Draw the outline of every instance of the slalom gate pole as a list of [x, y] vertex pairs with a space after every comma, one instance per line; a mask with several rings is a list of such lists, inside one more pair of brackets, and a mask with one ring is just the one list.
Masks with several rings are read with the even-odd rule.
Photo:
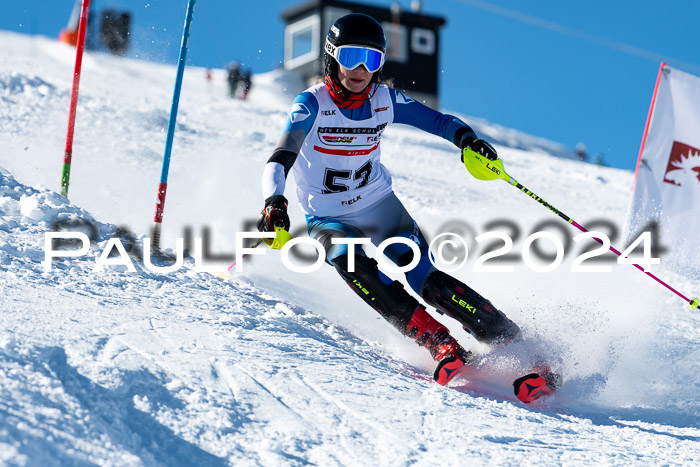
[[181, 44], [175, 86], [170, 114], [163, 162], [161, 176], [157, 194], [153, 234], [152, 233], [153, 247], [156, 250], [160, 249], [160, 240], [161, 228], [167, 188], [167, 182], [173, 141], [180, 96], [189, 40], [191, 26], [194, 10], [196, 0], [188, 0], [188, 4]]
[[634, 195], [636, 182], [644, 151], [651, 121], [654, 111], [659, 87], [664, 69], [667, 65], [664, 61], [660, 65], [653, 93], [645, 125], [637, 161], [636, 163], [632, 189], [630, 193], [630, 198], [629, 205], [631, 206]]
[[[529, 197], [535, 200], [543, 206], [583, 232], [590, 232], [574, 220], [547, 202], [506, 173], [501, 159], [493, 160], [489, 160], [467, 147], [463, 151], [463, 160], [466, 167], [471, 174], [476, 178], [482, 180], [489, 180], [502, 179], [517, 188]], [[691, 309], [697, 308], [700, 303], [700, 299], [697, 298], [691, 299], [682, 294], [650, 272], [644, 271], [644, 268], [637, 264], [631, 264], [645, 274], [653, 279], [684, 300], [689, 304]], [[622, 255], [618, 250], [610, 246], [609, 249], [618, 256]], [[599, 244], [604, 244], [600, 238], [593, 237]]]
[[66, 141], [61, 180], [61, 195], [67, 197], [68, 193], [70, 175], [70, 171], [72, 159], [73, 141], [78, 99], [82, 62], [87, 25], [90, 0], [82, 0], [80, 19], [76, 47], [76, 58], [72, 86], [69, 115]]

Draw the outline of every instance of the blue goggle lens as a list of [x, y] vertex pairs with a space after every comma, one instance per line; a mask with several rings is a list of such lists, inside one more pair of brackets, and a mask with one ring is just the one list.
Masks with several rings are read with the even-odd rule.
[[375, 72], [382, 66], [383, 58], [383, 53], [377, 50], [365, 48], [353, 47], [340, 47], [337, 52], [337, 62], [348, 69], [354, 69], [363, 63], [369, 72]]

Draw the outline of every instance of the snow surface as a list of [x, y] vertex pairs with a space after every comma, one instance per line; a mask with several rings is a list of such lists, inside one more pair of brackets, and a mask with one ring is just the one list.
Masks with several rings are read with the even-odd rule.
[[[469, 263], [455, 274], [490, 299], [522, 327], [533, 346], [563, 372], [566, 384], [552, 397], [527, 407], [516, 400], [509, 382], [524, 368], [516, 348], [488, 352], [447, 317], [440, 317], [465, 346], [480, 354], [478, 363], [445, 389], [432, 382], [433, 363], [426, 351], [400, 335], [360, 301], [328, 265], [311, 274], [295, 274], [283, 267], [277, 251], [245, 261], [245, 272], [228, 280], [195, 269], [191, 258], [175, 273], [152, 273], [135, 259], [136, 273], [116, 265], [93, 271], [106, 242], [121, 228], [141, 240], [151, 228], [175, 73], [174, 67], [89, 54], [84, 57], [69, 200], [58, 194], [75, 49], [47, 39], [0, 32], [0, 137], [0, 288], [0, 463], [7, 465], [105, 464], [112, 465], [430, 465], [576, 464], [697, 465], [700, 460], [699, 321], [683, 301], [629, 266], [613, 265], [609, 273], [571, 273], [570, 266], [580, 246], [552, 273], [535, 273], [518, 260], [512, 273], [475, 273], [472, 266], [479, 253], [472, 240]], [[282, 129], [290, 101], [303, 85], [278, 71], [256, 76], [248, 102], [226, 99], [224, 71], [215, 70], [213, 83], [206, 82], [203, 69], [186, 69], [171, 165], [162, 244], [171, 249], [187, 227], [198, 238], [209, 228], [211, 253], [232, 255], [236, 236], [261, 208], [260, 175]], [[429, 237], [450, 229], [469, 236], [499, 228], [515, 237], [512, 227], [492, 223], [511, 220], [519, 231], [513, 252], [519, 255], [524, 239], [546, 221], [561, 224], [571, 239], [578, 232], [505, 183], [475, 181], [461, 167], [454, 146], [436, 137], [396, 125], [384, 133], [384, 161], [394, 175], [396, 192]], [[510, 174], [585, 226], [605, 219], [620, 227], [630, 194], [632, 173], [570, 161], [560, 145], [477, 120], [476, 129], [495, 142]], [[44, 236], [59, 221], [96, 225], [96, 237], [87, 256], [57, 259], [51, 272], [43, 272]], [[665, 270], [663, 263], [653, 271], [685, 294], [698, 294], [700, 278]], [[294, 234], [304, 233], [304, 219], [296, 204], [290, 209]]]

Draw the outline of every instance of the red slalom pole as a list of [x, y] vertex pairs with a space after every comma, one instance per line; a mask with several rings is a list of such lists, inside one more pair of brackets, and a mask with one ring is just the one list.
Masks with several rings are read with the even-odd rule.
[[632, 190], [631, 189], [630, 204], [634, 194], [636, 181], [644, 150], [649, 129], [655, 106], [659, 86], [664, 68], [668, 65], [664, 62], [662, 62], [659, 69], [651, 101], [644, 130], [634, 174]]
[[73, 145], [73, 140], [77, 107], [82, 61], [88, 18], [88, 13], [90, 0], [82, 0], [82, 4], [76, 48], [76, 59], [72, 87], [69, 116], [66, 142], [61, 181], [61, 194], [67, 198], [69, 184]]

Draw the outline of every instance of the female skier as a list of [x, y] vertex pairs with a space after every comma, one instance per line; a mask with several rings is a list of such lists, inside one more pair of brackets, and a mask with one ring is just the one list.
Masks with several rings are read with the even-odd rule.
[[[326, 37], [324, 82], [310, 88], [298, 95], [291, 107], [286, 128], [264, 170], [262, 185], [265, 205], [258, 222], [259, 231], [272, 231], [280, 225], [289, 231], [289, 220], [284, 192], [286, 177], [293, 170], [297, 186], [297, 195], [306, 216], [309, 235], [324, 245], [328, 261], [356, 293], [402, 333], [428, 349], [438, 364], [433, 378], [440, 384], [445, 385], [466, 365], [473, 363], [473, 354], [462, 348], [445, 327], [426, 312], [426, 308], [397, 281], [393, 281], [378, 269], [377, 262], [367, 256], [360, 246], [332, 243], [333, 238], [370, 238], [375, 245], [390, 237], [403, 237], [415, 242], [421, 253], [419, 264], [406, 273], [407, 282], [416, 294], [439, 312], [455, 318], [479, 341], [491, 344], [504, 343], [518, 336], [519, 328], [487, 300], [466, 285], [434, 267], [429, 259], [428, 244], [414, 221], [392, 190], [391, 176], [380, 160], [380, 143], [383, 130], [391, 123], [407, 124], [444, 138], [461, 149], [468, 147], [493, 161], [499, 156], [490, 144], [478, 138], [472, 128], [455, 117], [436, 111], [379, 82], [385, 58], [386, 41], [381, 25], [370, 16], [355, 13], [341, 17], [331, 27]], [[409, 265], [413, 259], [413, 252], [406, 244], [394, 243], [384, 253], [399, 266]]]

